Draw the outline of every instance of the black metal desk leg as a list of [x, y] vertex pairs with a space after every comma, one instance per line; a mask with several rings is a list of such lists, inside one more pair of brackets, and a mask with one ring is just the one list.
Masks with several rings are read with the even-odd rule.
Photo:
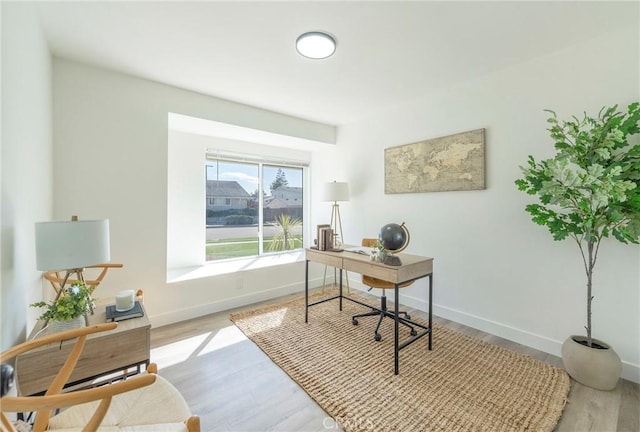
[[343, 303], [342, 305], [343, 299], [343, 270], [341, 267], [339, 270], [339, 310], [342, 311], [343, 309]]
[[309, 283], [308, 278], [308, 274], [309, 260], [305, 260], [305, 323], [309, 322], [308, 321], [308, 303], [309, 305], [308, 296], [308, 285]]
[[432, 351], [432, 338], [433, 332], [432, 311], [432, 307], [433, 285], [433, 272], [429, 276], [429, 292], [428, 309], [429, 307], [428, 314], [428, 324], [429, 328], [428, 341], [428, 349]]
[[395, 293], [394, 306], [395, 317], [394, 332], [394, 371], [395, 375], [399, 375], [399, 285], [395, 283], [395, 287], [394, 289]]

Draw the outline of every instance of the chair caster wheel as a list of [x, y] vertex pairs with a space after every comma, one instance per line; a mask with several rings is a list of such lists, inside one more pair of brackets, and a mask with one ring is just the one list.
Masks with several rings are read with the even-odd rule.
[[359, 321], [358, 323], [358, 320], [355, 318], [352, 319], [352, 324], [354, 325], [358, 325]]
[[382, 338], [380, 334], [376, 333], [374, 337], [375, 341], [379, 341], [377, 342], [381, 341]]
[[411, 320], [411, 316], [409, 314], [405, 314], [405, 318], [408, 320]]
[[418, 333], [417, 332], [415, 329], [412, 329], [410, 333], [411, 336], [417, 336]]

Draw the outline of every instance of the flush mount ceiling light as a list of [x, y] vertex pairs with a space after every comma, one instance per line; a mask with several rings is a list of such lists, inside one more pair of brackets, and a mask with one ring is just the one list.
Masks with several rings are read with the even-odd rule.
[[335, 52], [336, 44], [335, 39], [330, 35], [324, 32], [315, 31], [311, 32], [307, 32], [300, 35], [296, 41], [296, 50], [303, 56], [312, 59], [323, 59], [329, 57]]

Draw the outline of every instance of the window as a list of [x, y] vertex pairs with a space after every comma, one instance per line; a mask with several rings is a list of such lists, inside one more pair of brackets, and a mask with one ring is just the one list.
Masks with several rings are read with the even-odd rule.
[[213, 261], [290, 251], [303, 248], [303, 228], [303, 190], [305, 167], [284, 162], [274, 163], [267, 161], [248, 161], [238, 159], [208, 156], [205, 161], [206, 221], [206, 261]]

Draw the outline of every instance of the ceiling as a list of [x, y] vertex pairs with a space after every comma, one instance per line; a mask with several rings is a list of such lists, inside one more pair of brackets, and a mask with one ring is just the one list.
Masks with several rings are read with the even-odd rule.
[[[418, 2], [295, 1], [227, 2], [86, 2], [42, 2], [37, 5], [48, 42], [54, 55], [157, 81], [201, 93], [332, 125], [341, 125], [426, 95], [433, 91], [557, 50], [621, 27], [639, 25], [639, 2]], [[335, 55], [325, 60], [308, 60], [295, 52], [295, 40], [302, 32], [323, 29], [336, 37], [338, 46]]]

